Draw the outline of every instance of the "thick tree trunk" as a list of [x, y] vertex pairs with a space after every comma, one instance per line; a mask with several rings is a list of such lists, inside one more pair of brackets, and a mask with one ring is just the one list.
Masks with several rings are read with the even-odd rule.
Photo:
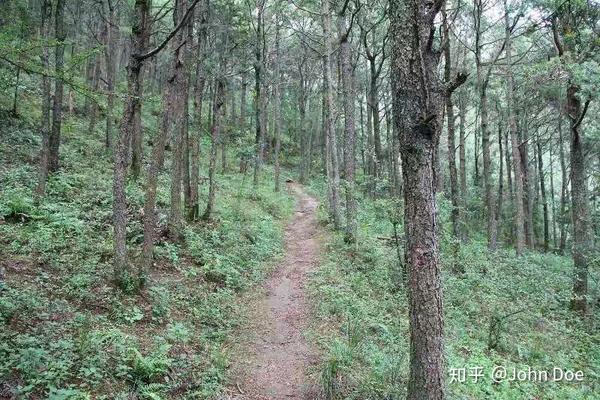
[[280, 151], [281, 141], [280, 137], [281, 133], [281, 99], [280, 86], [281, 82], [280, 63], [280, 31], [279, 20], [277, 17], [276, 22], [275, 43], [274, 76], [274, 85], [273, 89], [274, 105], [274, 132], [275, 136], [274, 157], [274, 191], [277, 192], [280, 190]]
[[257, 21], [255, 51], [255, 63], [254, 67], [255, 73], [255, 123], [256, 127], [254, 171], [253, 178], [253, 186], [256, 188], [259, 182], [259, 175], [264, 156], [264, 148], [265, 126], [263, 84], [264, 57], [264, 4], [264, 0], [258, 0], [257, 5]]
[[299, 119], [299, 133], [301, 146], [300, 150], [301, 156], [299, 178], [300, 183], [305, 184], [308, 178], [310, 150], [309, 142], [311, 142], [312, 132], [306, 130], [306, 117], [307, 87], [305, 67], [306, 62], [304, 58], [298, 68], [299, 78], [300, 76], [299, 85], [298, 103]]
[[[97, 122], [99, 107], [96, 101], [92, 100], [89, 107], [89, 116], [90, 118], [88, 127], [88, 131], [90, 135], [94, 135]], [[99, 58], [95, 57], [94, 67], [92, 73], [91, 86], [93, 91], [97, 92], [99, 88], [99, 84], [101, 71], [101, 64]]]
[[491, 148], [488, 125], [488, 108], [487, 83], [482, 76], [482, 67], [478, 64], [478, 88], [480, 104], [480, 125], [483, 155], [483, 174], [487, 228], [488, 249], [495, 250], [497, 246], [496, 229], [495, 203], [492, 180], [492, 171]]
[[240, 119], [239, 121], [241, 129], [244, 130], [246, 125], [246, 112], [247, 104], [246, 106], [247, 90], [247, 80], [246, 73], [243, 73], [242, 76], [241, 86], [240, 103]]
[[185, 71], [182, 96], [183, 105], [182, 110], [183, 134], [183, 144], [182, 177], [183, 191], [185, 210], [185, 216], [188, 216], [192, 207], [191, 168], [190, 164], [191, 158], [191, 142], [189, 132], [190, 125], [189, 108], [189, 103], [190, 89], [192, 77], [190, 65], [193, 65], [194, 58], [192, 54], [192, 49], [195, 45], [194, 40], [194, 15], [193, 11], [188, 20], [185, 35], [184, 55]]
[[[188, 90], [186, 87], [188, 83], [186, 76], [186, 54], [185, 35], [183, 29], [178, 32], [176, 41], [180, 49], [177, 53], [177, 58], [173, 78], [173, 84], [177, 94], [172, 113], [174, 118], [175, 128], [172, 141], [172, 155], [170, 195], [170, 211], [168, 217], [168, 232], [170, 239], [177, 242], [182, 240], [183, 236], [183, 228], [182, 199], [181, 199], [183, 179], [183, 156], [185, 141], [185, 125], [186, 121], [184, 116], [185, 104], [188, 99], [186, 94]], [[187, 0], [176, 0], [174, 16], [174, 24], [176, 27], [187, 6]]]
[[535, 240], [533, 218], [533, 202], [534, 198], [533, 189], [533, 181], [528, 159], [529, 155], [528, 144], [529, 140], [526, 122], [521, 125], [521, 131], [522, 135], [521, 142], [519, 147], [520, 151], [524, 193], [524, 205], [525, 241], [528, 248], [533, 250], [535, 247]]
[[162, 111], [160, 119], [160, 124], [158, 132], [153, 141], [152, 156], [148, 169], [147, 174], [146, 190], [144, 208], [144, 234], [142, 252], [140, 262], [140, 271], [142, 275], [152, 266], [155, 235], [157, 221], [155, 208], [159, 173], [163, 166], [164, 162], [165, 148], [173, 122], [172, 111], [175, 107], [176, 98], [176, 89], [174, 85], [177, 65], [180, 62], [178, 46], [177, 42], [171, 42], [172, 57], [170, 71], [162, 90]]
[[127, 252], [126, 238], [127, 216], [127, 203], [125, 189], [125, 181], [128, 164], [128, 153], [132, 132], [135, 128], [136, 111], [141, 110], [141, 101], [142, 91], [141, 72], [143, 64], [143, 60], [136, 56], [142, 54], [146, 48], [149, 19], [149, 11], [150, 7], [149, 0], [136, 0], [135, 4], [131, 40], [131, 52], [127, 69], [127, 95], [123, 109], [123, 116], [121, 121], [119, 135], [114, 154], [113, 203], [114, 249], [114, 271], [115, 279], [123, 290], [134, 290], [139, 284], [139, 279], [130, 268]]
[[568, 202], [569, 192], [568, 193], [569, 175], [567, 169], [567, 164], [565, 158], [564, 140], [562, 126], [562, 105], [561, 110], [558, 115], [559, 150], [560, 154], [559, 155], [561, 171], [561, 187], [560, 210], [560, 236], [559, 253], [564, 254], [566, 248], [567, 232], [567, 220], [568, 218], [566, 208]]
[[55, 46], [55, 77], [52, 116], [52, 123], [49, 144], [49, 171], [54, 172], [58, 170], [59, 166], [59, 152], [62, 118], [63, 97], [64, 89], [63, 78], [65, 41], [66, 37], [66, 31], [64, 21], [64, 16], [65, 0], [57, 0], [55, 8], [55, 38], [57, 42]]
[[215, 178], [217, 157], [217, 149], [221, 127], [222, 113], [223, 115], [224, 96], [225, 84], [222, 77], [217, 79], [216, 86], [215, 100], [213, 104], [213, 122], [211, 132], [211, 147], [209, 161], [209, 191], [207, 205], [204, 213], [202, 219], [207, 220], [211, 219], [214, 207], [216, 186]]
[[118, 39], [119, 39], [119, 21], [118, 8], [112, 0], [108, 2], [107, 39], [107, 43], [105, 49], [106, 77], [106, 88], [108, 93], [107, 98], [106, 118], [105, 137], [105, 144], [106, 148], [112, 147], [113, 129], [113, 113], [114, 109], [116, 72]]
[[381, 133], [379, 113], [378, 77], [379, 74], [375, 58], [369, 59], [369, 71], [370, 75], [369, 94], [368, 104], [370, 113], [372, 114], [373, 134], [373, 142], [375, 154], [374, 155], [375, 166], [374, 175], [380, 177], [382, 172], [383, 158], [383, 152], [381, 140]]
[[339, 53], [341, 68], [342, 91], [344, 115], [344, 183], [346, 202], [346, 215], [345, 238], [347, 242], [352, 243], [356, 242], [357, 228], [357, 205], [355, 195], [355, 159], [356, 155], [355, 146], [356, 137], [355, 124], [355, 104], [354, 75], [351, 63], [351, 46], [348, 40], [346, 16], [342, 15], [338, 17], [338, 29], [340, 37], [340, 53]]
[[538, 169], [538, 173], [542, 203], [543, 211], [543, 221], [544, 225], [543, 229], [544, 237], [544, 241], [543, 248], [546, 253], [549, 249], [549, 217], [548, 202], [546, 193], [545, 180], [543, 170], [543, 160], [540, 142], [539, 143], [539, 139], [536, 144], [537, 146]]
[[459, 95], [459, 133], [459, 172], [460, 188], [461, 198], [463, 202], [466, 198], [467, 191], [466, 156], [466, 131], [465, 127], [466, 123], [466, 100], [464, 99], [465, 95], [462, 90]]
[[572, 83], [567, 89], [567, 96], [566, 109], [570, 122], [571, 144], [571, 190], [573, 234], [573, 252], [574, 272], [573, 295], [570, 308], [585, 315], [589, 312], [589, 306], [587, 301], [588, 289], [588, 268], [593, 256], [594, 242], [589, 205], [588, 184], [586, 168], [585, 152], [582, 133], [579, 132], [579, 127], [585, 115], [587, 104], [582, 111], [581, 101], [578, 96], [579, 88]]
[[505, 12], [506, 56], [508, 68], [507, 67], [506, 94], [506, 98], [508, 122], [508, 127], [510, 134], [512, 154], [512, 163], [514, 179], [514, 199], [513, 206], [515, 210], [514, 219], [514, 232], [515, 238], [514, 243], [517, 256], [522, 254], [525, 246], [524, 223], [524, 198], [523, 177], [522, 164], [515, 111], [514, 98], [514, 77], [512, 73], [511, 63], [512, 57], [512, 44], [509, 20], [506, 2], [504, 2]]
[[497, 205], [495, 215], [496, 238], [501, 238], [502, 218], [503, 207], [504, 193], [504, 182], [503, 177], [504, 173], [503, 152], [503, 146], [502, 123], [501, 119], [498, 124], [498, 134], [499, 156], [498, 188], [497, 197]]
[[557, 214], [555, 197], [556, 195], [554, 181], [554, 152], [551, 144], [549, 158], [550, 162], [549, 166], [550, 172], [550, 197], [552, 217], [552, 229], [553, 247], [553, 251], [557, 251], [555, 250], [558, 249], [557, 222]]
[[[460, 214], [459, 193], [456, 164], [455, 159], [456, 150], [455, 141], [455, 125], [454, 106], [451, 92], [446, 97], [446, 102], [445, 106], [447, 121], [447, 134], [448, 160], [450, 180], [450, 195], [452, 207], [451, 216], [452, 232], [455, 240], [460, 240]], [[445, 40], [444, 53], [444, 76], [445, 82], [450, 82], [452, 78], [451, 54], [449, 28], [447, 18], [446, 5], [442, 9], [444, 40]]]
[[[39, 169], [38, 184], [36, 188], [36, 195], [39, 199], [45, 195], [46, 185], [49, 171], [50, 139], [50, 125], [51, 95], [50, 80], [47, 75], [43, 75], [41, 85], [42, 93], [41, 106], [42, 104], [40, 127], [42, 140], [42, 144], [40, 152]], [[42, 0], [41, 7], [41, 35], [43, 43], [42, 52], [40, 56], [42, 67], [46, 71], [49, 67], [49, 47], [48, 42], [50, 39], [50, 23], [52, 11], [52, 5], [51, 0]]]
[[323, 79], [324, 113], [324, 124], [326, 143], [326, 162], [329, 192], [330, 192], [329, 205], [329, 212], [335, 229], [339, 229], [341, 226], [339, 190], [339, 184], [340, 180], [339, 173], [337, 141], [336, 133], [333, 124], [333, 109], [334, 111], [331, 83], [331, 57], [332, 51], [331, 36], [332, 32], [331, 25], [331, 17], [329, 0], [322, 0], [322, 12], [323, 36], [325, 39], [325, 53], [323, 57], [323, 67], [324, 75]]
[[431, 36], [435, 29], [434, 20], [443, 2], [428, 3], [391, 0], [390, 4], [391, 70], [394, 113], [394, 123], [400, 136], [400, 148], [403, 164], [405, 211], [406, 263], [408, 271], [409, 328], [410, 332], [410, 373], [407, 396], [407, 400], [440, 400], [444, 398], [443, 325], [442, 298], [439, 253], [439, 229], [435, 187], [433, 183], [435, 175], [433, 162], [441, 131], [445, 89], [436, 76], [440, 53], [433, 49]]
[[189, 136], [190, 143], [189, 144], [191, 153], [190, 158], [190, 203], [188, 211], [188, 221], [196, 220], [200, 216], [199, 201], [199, 168], [200, 146], [200, 139], [203, 135], [202, 122], [203, 104], [206, 79], [204, 69], [204, 62], [207, 34], [207, 14], [206, 5], [204, 1], [200, 12], [196, 59], [196, 66], [195, 81], [193, 93], [194, 125], [194, 130], [193, 134]]

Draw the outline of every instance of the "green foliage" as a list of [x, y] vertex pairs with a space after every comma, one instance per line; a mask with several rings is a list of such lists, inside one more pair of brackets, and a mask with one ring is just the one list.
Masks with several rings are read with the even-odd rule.
[[[5, 278], [0, 289], [0, 377], [2, 393], [19, 398], [80, 399], [125, 399], [132, 396], [142, 399], [169, 399], [175, 391], [185, 398], [213, 399], [222, 391], [229, 363], [226, 346], [247, 305], [239, 304], [239, 292], [258, 284], [282, 249], [283, 221], [292, 214], [293, 201], [286, 193], [272, 193], [272, 171], [264, 168], [261, 185], [254, 191], [248, 178], [237, 174], [217, 175], [219, 187], [213, 221], [209, 224], [197, 222], [187, 224], [183, 244], [173, 244], [161, 236], [156, 246], [154, 267], [143, 275], [145, 285], [136, 295], [134, 289], [121, 292], [113, 285], [112, 248], [111, 156], [104, 151], [101, 134], [87, 135], [87, 122], [75, 116], [65, 118], [61, 147], [61, 169], [49, 179], [46, 197], [37, 205], [33, 193], [36, 184], [37, 166], [31, 155], [37, 153], [39, 142], [36, 120], [0, 118], [3, 139], [0, 145], [0, 265]], [[130, 219], [127, 235], [129, 248], [134, 249], [140, 244], [142, 229], [143, 186], [131, 181], [127, 187]], [[158, 228], [164, 228], [169, 200], [168, 164], [158, 181]], [[131, 276], [129, 289], [140, 286], [139, 276]], [[207, 198], [203, 184], [200, 199], [201, 205]], [[202, 164], [201, 175], [206, 175], [207, 165]], [[35, 108], [26, 101], [20, 106]]]
[[[592, 329], [568, 310], [572, 281], [572, 264], [569, 258], [549, 254], [529, 253], [520, 258], [514, 257], [514, 250], [500, 250], [491, 256], [487, 251], [485, 239], [477, 237], [473, 230], [470, 242], [461, 244], [458, 252], [451, 238], [448, 201], [440, 197], [440, 208], [446, 347], [447, 383], [450, 369], [482, 367], [485, 375], [476, 383], [468, 379], [463, 383], [448, 383], [448, 397], [454, 399], [520, 399], [525, 398], [594, 399], [600, 383], [600, 358], [597, 344], [600, 338], [597, 330]], [[402, 281], [393, 278], [399, 266], [393, 241], [382, 239], [393, 235], [393, 221], [401, 204], [385, 199], [374, 200], [363, 198], [359, 203], [359, 239], [357, 245], [346, 245], [341, 234], [333, 234], [324, 252], [326, 257], [311, 281], [310, 288], [316, 303], [320, 330], [314, 333], [319, 336], [323, 353], [320, 376], [324, 397], [328, 399], [401, 399], [405, 397], [409, 373], [409, 353], [406, 290]], [[585, 381], [576, 383], [553, 383], [517, 382], [494, 384], [489, 377], [496, 364], [509, 368], [550, 370], [554, 367], [584, 371]], [[453, 264], [459, 264], [464, 273], [453, 272]], [[597, 281], [598, 270], [591, 270], [591, 279]], [[320, 189], [318, 184], [313, 186], [318, 193]], [[399, 231], [404, 232], [400, 222]]]

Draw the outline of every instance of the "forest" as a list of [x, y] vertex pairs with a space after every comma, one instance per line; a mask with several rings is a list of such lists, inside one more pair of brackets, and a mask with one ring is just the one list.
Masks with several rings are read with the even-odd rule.
[[413, 400], [594, 400], [600, 398], [600, 48], [600, 2], [591, 0], [0, 0], [0, 399]]

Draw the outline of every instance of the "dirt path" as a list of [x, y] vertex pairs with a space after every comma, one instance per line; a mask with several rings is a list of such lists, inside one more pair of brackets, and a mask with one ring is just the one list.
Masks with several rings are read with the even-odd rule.
[[235, 385], [229, 398], [249, 400], [315, 399], [315, 394], [313, 381], [308, 375], [308, 369], [316, 360], [315, 353], [304, 336], [308, 323], [309, 308], [306, 298], [306, 288], [309, 271], [317, 265], [320, 252], [318, 235], [320, 231], [315, 214], [318, 201], [304, 193], [300, 185], [288, 184], [288, 189], [295, 194], [297, 201], [295, 216], [285, 229], [285, 256], [283, 260], [265, 284], [265, 295], [253, 305], [251, 324], [240, 348], [246, 355], [246, 359], [235, 360], [234, 372]]

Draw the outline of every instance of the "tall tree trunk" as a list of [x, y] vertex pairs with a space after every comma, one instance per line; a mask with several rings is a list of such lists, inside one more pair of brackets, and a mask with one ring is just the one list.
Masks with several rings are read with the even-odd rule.
[[555, 250], [558, 249], [557, 224], [557, 214], [555, 197], [556, 195], [554, 181], [554, 154], [553, 149], [551, 144], [549, 158], [550, 162], [549, 166], [550, 170], [550, 196], [552, 216], [552, 229], [553, 247], [553, 251], [557, 251]]
[[59, 152], [62, 117], [62, 113], [64, 86], [63, 82], [64, 66], [64, 56], [66, 33], [64, 21], [64, 16], [65, 0], [57, 0], [55, 8], [55, 38], [57, 42], [55, 46], [55, 81], [52, 114], [52, 124], [50, 136], [49, 147], [50, 151], [49, 156], [49, 171], [54, 172], [58, 170], [59, 166]]
[[483, 173], [487, 227], [488, 249], [495, 250], [497, 246], [496, 230], [495, 201], [493, 191], [492, 176], [492, 165], [488, 123], [488, 108], [487, 83], [483, 77], [480, 63], [478, 63], [478, 89], [480, 100], [480, 125], [483, 155]]
[[529, 165], [528, 156], [529, 158], [528, 142], [529, 142], [527, 122], [525, 120], [521, 127], [521, 132], [522, 136], [521, 143], [519, 148], [520, 150], [522, 171], [524, 192], [525, 230], [525, 241], [528, 248], [533, 249], [535, 248], [535, 242], [533, 218], [533, 201], [534, 199], [532, 174]]
[[[446, 96], [446, 101], [445, 105], [447, 121], [447, 132], [448, 160], [450, 180], [450, 195], [452, 207], [451, 216], [452, 231], [455, 241], [460, 238], [460, 230], [459, 226], [460, 220], [460, 210], [456, 163], [455, 160], [456, 149], [455, 142], [455, 124], [454, 107], [452, 99], [452, 92]], [[452, 78], [451, 49], [449, 30], [446, 7], [445, 5], [442, 10], [444, 41], [445, 41], [444, 52], [444, 76], [445, 82], [450, 82]]]
[[113, 128], [113, 115], [114, 109], [116, 72], [117, 56], [117, 51], [119, 35], [119, 18], [118, 9], [113, 0], [108, 0], [107, 39], [107, 44], [105, 48], [106, 78], [106, 88], [108, 93], [107, 98], [105, 137], [105, 144], [106, 148], [112, 148]]
[[588, 269], [591, 261], [594, 248], [594, 242], [589, 205], [588, 184], [586, 170], [585, 152], [582, 133], [580, 133], [579, 128], [587, 110], [588, 102], [583, 109], [578, 94], [579, 88], [572, 83], [567, 89], [566, 108], [570, 123], [571, 143], [571, 189], [573, 236], [573, 250], [574, 272], [573, 295], [570, 308], [585, 315], [590, 311], [587, 300], [588, 290]]
[[569, 200], [568, 184], [569, 178], [565, 156], [564, 142], [562, 126], [562, 104], [558, 116], [559, 149], [559, 156], [561, 171], [561, 187], [560, 210], [560, 236], [559, 253], [564, 254], [566, 246], [567, 232], [567, 218], [566, 205]]
[[334, 229], [339, 229], [341, 225], [339, 191], [339, 181], [340, 183], [339, 173], [337, 141], [336, 133], [333, 124], [333, 109], [334, 111], [331, 81], [331, 59], [332, 49], [331, 36], [332, 32], [331, 25], [330, 0], [322, 0], [322, 12], [323, 36], [325, 39], [325, 53], [323, 57], [323, 68], [324, 124], [326, 143], [326, 162], [328, 182], [330, 197], [329, 212], [334, 224]]
[[206, 80], [204, 69], [204, 59], [206, 52], [206, 45], [208, 14], [206, 1], [203, 0], [200, 11], [200, 16], [198, 22], [198, 39], [196, 49], [196, 72], [193, 95], [194, 105], [194, 131], [192, 135], [189, 135], [190, 156], [190, 205], [188, 211], [188, 221], [195, 221], [200, 215], [200, 206], [198, 202], [198, 187], [200, 184], [200, 139], [203, 135], [202, 124], [202, 105], [204, 101], [204, 91]]
[[281, 133], [281, 99], [280, 86], [281, 82], [280, 63], [280, 26], [279, 17], [277, 17], [275, 23], [276, 23], [275, 42], [275, 53], [273, 78], [274, 80], [273, 94], [274, 100], [274, 125], [275, 137], [274, 160], [274, 189], [276, 193], [280, 190], [280, 151], [281, 141], [280, 137]]
[[538, 170], [538, 174], [540, 186], [541, 196], [543, 211], [543, 221], [544, 225], [543, 229], [544, 235], [544, 241], [543, 248], [546, 253], [549, 249], [549, 225], [548, 202], [546, 193], [544, 173], [543, 172], [543, 160], [541, 148], [541, 145], [538, 138], [536, 145], [537, 145]]
[[306, 183], [308, 177], [310, 150], [309, 142], [311, 141], [312, 131], [306, 129], [306, 119], [307, 95], [308, 97], [307, 88], [307, 84], [305, 75], [306, 73], [305, 68], [306, 60], [304, 57], [298, 67], [299, 79], [298, 105], [299, 115], [299, 133], [301, 145], [301, 156], [299, 176], [299, 180], [302, 184]]
[[524, 199], [523, 176], [522, 164], [515, 111], [514, 98], [514, 77], [512, 73], [512, 44], [508, 12], [507, 4], [506, 0], [504, 2], [505, 14], [506, 56], [508, 68], [506, 70], [507, 74], [506, 85], [506, 98], [508, 122], [508, 126], [510, 134], [512, 154], [512, 163], [514, 179], [514, 200], [513, 207], [515, 208], [514, 221], [515, 249], [517, 255], [522, 255], [525, 246], [524, 225]]
[[[177, 42], [181, 49], [177, 53], [177, 59], [175, 67], [173, 84], [178, 95], [174, 104], [174, 109], [171, 111], [174, 118], [175, 126], [172, 142], [172, 162], [170, 196], [170, 209], [168, 217], [168, 234], [172, 241], [181, 241], [183, 237], [182, 201], [181, 197], [183, 178], [183, 153], [185, 142], [185, 119], [184, 115], [185, 105], [187, 101], [187, 87], [188, 82], [186, 78], [186, 52], [185, 35], [183, 29], [177, 33]], [[179, 23], [187, 6], [187, 0], [175, 0], [174, 23], [175, 27]]]
[[190, 164], [191, 158], [191, 142], [189, 132], [190, 123], [189, 114], [189, 103], [191, 80], [192, 78], [190, 65], [193, 65], [194, 59], [192, 53], [192, 49], [194, 46], [194, 12], [189, 17], [185, 33], [184, 58], [185, 70], [182, 97], [183, 106], [182, 111], [183, 135], [183, 141], [182, 148], [183, 152], [182, 169], [182, 178], [185, 212], [185, 216], [188, 216], [192, 207], [191, 180], [191, 168]]
[[121, 121], [119, 135], [114, 154], [113, 203], [114, 249], [114, 271], [115, 279], [123, 290], [133, 290], [138, 286], [136, 274], [131, 270], [127, 254], [126, 236], [127, 218], [127, 203], [125, 189], [125, 181], [128, 164], [128, 153], [132, 132], [135, 128], [135, 121], [137, 114], [141, 109], [142, 84], [141, 73], [143, 62], [139, 55], [144, 53], [147, 43], [150, 4], [148, 0], [135, 0], [134, 14], [131, 37], [131, 50], [127, 72], [127, 95], [123, 109], [123, 116]]
[[498, 239], [501, 235], [502, 222], [503, 200], [504, 195], [503, 180], [504, 171], [503, 154], [503, 145], [502, 138], [503, 140], [502, 129], [502, 120], [499, 120], [498, 125], [498, 134], [499, 156], [498, 188], [497, 197], [497, 207], [495, 213], [495, 218], [496, 236]]
[[216, 186], [215, 178], [216, 168], [217, 149], [221, 127], [221, 123], [223, 111], [225, 83], [222, 77], [218, 77], [216, 84], [215, 100], [213, 104], [213, 122], [211, 132], [211, 146], [209, 162], [209, 191], [207, 205], [204, 213], [202, 217], [205, 221], [211, 219], [214, 207]]
[[400, 136], [400, 148], [403, 164], [405, 211], [406, 262], [408, 273], [409, 326], [410, 336], [410, 375], [407, 394], [407, 400], [440, 400], [444, 398], [443, 325], [442, 298], [439, 253], [439, 230], [435, 188], [433, 181], [435, 174], [433, 162], [441, 131], [445, 89], [436, 76], [440, 53], [433, 48], [432, 32], [436, 29], [434, 21], [444, 2], [426, 3], [391, 0], [389, 8], [390, 18], [392, 96], [394, 108], [394, 123]]
[[381, 133], [379, 113], [378, 77], [379, 73], [378, 72], [375, 58], [373, 57], [369, 62], [370, 81], [369, 88], [369, 98], [367, 103], [369, 107], [369, 110], [372, 115], [373, 132], [374, 158], [374, 162], [375, 166], [374, 175], [380, 177], [382, 172], [383, 158], [383, 152], [381, 140]]
[[243, 73], [242, 76], [241, 88], [240, 101], [240, 120], [239, 122], [242, 129], [245, 129], [246, 123], [246, 112], [247, 104], [246, 106], [247, 90], [247, 77], [246, 73]]
[[467, 190], [466, 175], [466, 131], [465, 127], [466, 123], [466, 103], [464, 91], [461, 91], [459, 95], [459, 121], [460, 119], [459, 128], [459, 164], [460, 188], [461, 198], [463, 202], [466, 198]]
[[177, 92], [174, 84], [179, 62], [180, 62], [178, 43], [174, 41], [170, 45], [172, 54], [171, 63], [168, 75], [162, 90], [162, 109], [159, 130], [153, 141], [153, 145], [151, 158], [147, 173], [146, 190], [144, 206], [144, 234], [139, 274], [143, 277], [152, 265], [155, 236], [157, 221], [155, 208], [159, 173], [164, 164], [165, 148], [174, 120], [172, 113], [175, 106]]
[[258, 187], [260, 170], [264, 156], [265, 118], [263, 84], [264, 57], [264, 12], [265, 0], [257, 0], [257, 21], [255, 51], [255, 63], [254, 67], [255, 73], [255, 122], [256, 126], [254, 171], [253, 178], [253, 184], [255, 188]]
[[[49, 171], [50, 139], [50, 122], [51, 96], [50, 79], [45, 73], [42, 77], [41, 89], [42, 87], [42, 95], [41, 104], [42, 104], [40, 125], [42, 140], [42, 144], [40, 154], [38, 184], [36, 190], [36, 195], [39, 199], [45, 195], [46, 185]], [[42, 0], [41, 5], [41, 25], [40, 30], [43, 43], [42, 52], [40, 57], [43, 70], [48, 70], [49, 66], [49, 46], [48, 42], [50, 39], [50, 23], [52, 11], [52, 5], [51, 0]]]
[[338, 18], [338, 29], [340, 37], [340, 56], [344, 121], [344, 182], [346, 202], [346, 215], [345, 238], [347, 242], [352, 243], [356, 242], [357, 228], [357, 205], [355, 195], [355, 159], [356, 155], [355, 146], [356, 137], [355, 126], [355, 107], [354, 103], [355, 97], [353, 69], [351, 63], [351, 46], [348, 40], [347, 19], [345, 15], [340, 15]]
[[[99, 109], [98, 103], [93, 99], [90, 104], [89, 110], [90, 118], [88, 127], [88, 131], [90, 135], [94, 135], [97, 122], [98, 113]], [[98, 57], [95, 57], [94, 68], [92, 74], [92, 79], [91, 86], [93, 91], [97, 92], [99, 88], [99, 84], [101, 71], [101, 63]]]

